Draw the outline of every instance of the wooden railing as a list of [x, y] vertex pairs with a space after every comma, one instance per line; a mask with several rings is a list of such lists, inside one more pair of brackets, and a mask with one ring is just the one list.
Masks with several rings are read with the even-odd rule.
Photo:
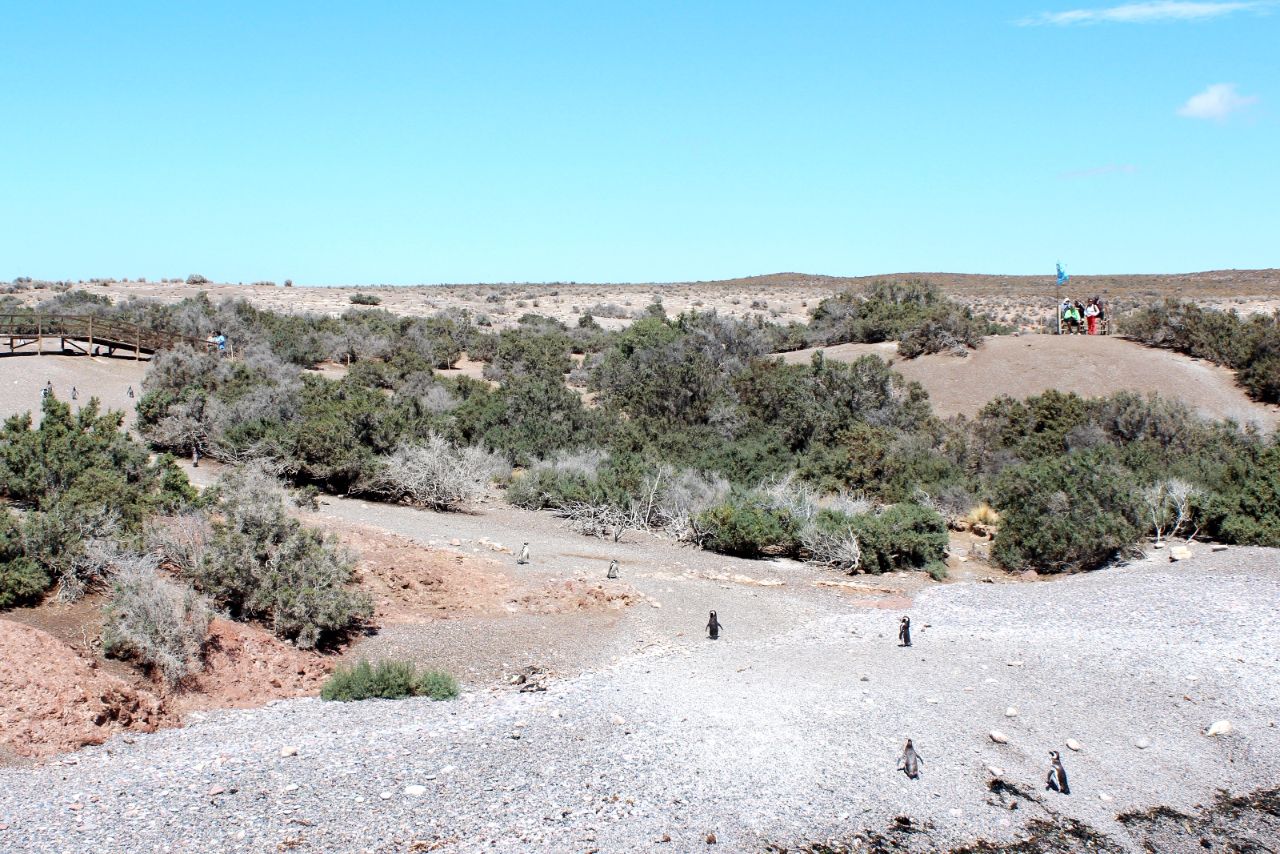
[[0, 355], [13, 354], [32, 346], [37, 353], [45, 353], [45, 339], [59, 340], [61, 350], [74, 349], [84, 353], [114, 355], [118, 349], [132, 354], [135, 358], [186, 343], [198, 349], [211, 349], [214, 345], [203, 339], [155, 329], [140, 324], [92, 315], [72, 315], [29, 313], [0, 314]]

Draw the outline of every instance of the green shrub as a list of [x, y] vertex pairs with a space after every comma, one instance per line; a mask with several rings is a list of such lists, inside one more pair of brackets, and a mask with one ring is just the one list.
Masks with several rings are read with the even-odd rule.
[[328, 701], [354, 701], [374, 698], [395, 699], [417, 696], [425, 696], [438, 701], [456, 697], [460, 690], [457, 682], [451, 675], [438, 671], [427, 670], [419, 671], [412, 662], [384, 660], [372, 666], [368, 660], [362, 660], [353, 666], [339, 666], [321, 688], [321, 699]]
[[276, 481], [258, 469], [242, 468], [224, 472], [211, 499], [220, 518], [214, 521], [212, 535], [190, 578], [195, 586], [238, 619], [255, 619], [268, 623], [277, 635], [293, 640], [299, 647], [310, 648], [349, 630], [373, 613], [369, 597], [348, 587], [353, 574], [355, 559], [333, 539], [290, 518], [285, 509], [286, 494]]
[[1271, 445], [1240, 456], [1229, 465], [1215, 485], [1215, 489], [1196, 507], [1196, 517], [1204, 520], [1206, 531], [1210, 536], [1223, 542], [1274, 547], [1280, 547], [1280, 445], [1273, 441]]
[[934, 577], [945, 576], [945, 560], [948, 538], [946, 521], [936, 511], [916, 504], [901, 503], [886, 507], [879, 512], [846, 517], [861, 545], [862, 556], [861, 567], [868, 572], [876, 574], [893, 571], [922, 570]]
[[991, 553], [998, 564], [1012, 570], [1032, 568], [1050, 573], [1095, 568], [1112, 559], [1123, 549], [1136, 543], [1141, 533], [1132, 473], [1117, 462], [1114, 450], [1104, 447], [1008, 468], [998, 479], [995, 491], [1001, 522]]
[[375, 306], [380, 305], [381, 301], [380, 297], [372, 294], [360, 293], [350, 295], [349, 299], [352, 304], [367, 306]]
[[134, 659], [148, 669], [160, 673], [169, 685], [177, 685], [190, 674], [200, 669], [211, 614], [203, 599], [190, 588], [163, 577], [157, 572], [154, 558], [135, 557], [118, 567], [112, 581], [113, 596], [105, 611], [106, 618], [102, 630], [103, 652], [112, 657]]
[[713, 551], [745, 557], [756, 557], [768, 551], [781, 552], [794, 551], [801, 526], [801, 522], [785, 510], [770, 506], [759, 493], [738, 491], [732, 494], [726, 501], [699, 514], [696, 523], [703, 536], [703, 546]]
[[37, 602], [52, 583], [52, 579], [48, 572], [24, 553], [20, 520], [6, 507], [0, 506], [0, 610]]
[[904, 282], [888, 281], [875, 282], [860, 291], [847, 291], [822, 300], [812, 313], [808, 333], [810, 345], [827, 346], [852, 342], [871, 343], [898, 340], [900, 353], [906, 358], [956, 347], [977, 348], [983, 336], [1000, 331], [988, 318], [974, 316], [970, 309], [948, 299], [937, 285], [927, 281], [913, 280]]

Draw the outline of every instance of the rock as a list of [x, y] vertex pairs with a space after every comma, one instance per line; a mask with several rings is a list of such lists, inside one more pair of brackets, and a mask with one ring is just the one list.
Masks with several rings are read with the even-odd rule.
[[418, 784], [413, 784], [405, 787], [404, 792], [405, 795], [413, 797], [420, 797], [426, 793], [426, 787]]
[[457, 547], [462, 545], [462, 541], [458, 538], [453, 538], [448, 542], [452, 546]]
[[296, 791], [300, 788], [298, 784], [287, 784], [284, 790], [287, 793], [291, 793]]
[[1170, 561], [1182, 561], [1190, 559], [1192, 555], [1190, 549], [1185, 546], [1176, 546], [1170, 549]]
[[1226, 545], [1220, 544], [1216, 544], [1211, 547], [1211, 551], [1215, 552], [1219, 552], [1226, 551], [1229, 547]]
[[298, 748], [295, 746], [286, 746], [281, 748], [280, 754], [281, 758], [288, 757], [298, 756]]
[[1000, 777], [1003, 775], [1003, 771], [1000, 767], [994, 766], [987, 766], [987, 770], [989, 774], [993, 777]]
[[1004, 744], [1008, 743], [1008, 737], [1003, 733], [997, 730], [993, 730], [988, 734], [991, 741], [998, 744]]
[[706, 844], [711, 845], [717, 844], [717, 839], [716, 834], [713, 832], [707, 834], [706, 840]]
[[1019, 660], [1017, 661], [1012, 661], [1006, 662], [1006, 666], [1013, 667], [1024, 667], [1024, 662]]
[[1106, 802], [1110, 802], [1114, 801], [1114, 798], [1108, 794], [1104, 792], [1100, 792], [1098, 796], [1100, 801]]
[[224, 793], [225, 791], [224, 787], [219, 785], [215, 785], [207, 791], [207, 796], [212, 797]]
[[389, 800], [392, 796], [391, 792], [387, 791], [381, 791], [378, 797], [382, 800]]
[[615, 714], [610, 719], [612, 724], [618, 726], [624, 725], [626, 722], [622, 716]]
[[1006, 708], [1004, 715], [1008, 718], [1018, 717], [1019, 711], [1016, 707], [1009, 706], [1011, 707]]
[[1230, 721], [1225, 719], [1214, 722], [1206, 731], [1206, 736], [1218, 736], [1231, 734], [1234, 730], [1233, 726]]
[[1134, 742], [1136, 748], [1146, 750], [1151, 744], [1150, 740], [1145, 737], [1141, 737]]
[[1077, 741], [1073, 739], [1067, 739], [1065, 743], [1069, 750], [1076, 752], [1080, 751], [1082, 748], [1081, 744]]

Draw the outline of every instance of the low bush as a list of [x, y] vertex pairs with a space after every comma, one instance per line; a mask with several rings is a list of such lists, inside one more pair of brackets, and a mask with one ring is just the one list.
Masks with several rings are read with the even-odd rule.
[[385, 699], [398, 699], [423, 695], [437, 701], [455, 698], [459, 692], [458, 682], [451, 675], [438, 671], [420, 670], [411, 662], [384, 660], [372, 666], [368, 660], [362, 660], [353, 666], [339, 666], [321, 688], [321, 699], [328, 701], [355, 701], [374, 698]]
[[380, 297], [372, 294], [360, 293], [350, 295], [349, 300], [352, 304], [367, 306], [375, 306], [380, 305], [381, 301]]
[[987, 318], [972, 315], [971, 310], [947, 298], [936, 284], [918, 279], [904, 282], [888, 281], [875, 282], [860, 291], [847, 291], [822, 300], [812, 313], [808, 331], [808, 343], [813, 346], [827, 346], [851, 342], [870, 343], [898, 340], [900, 353], [906, 358], [956, 347], [977, 348], [983, 336], [1001, 331]]
[[21, 523], [18, 517], [6, 507], [0, 506], [0, 610], [33, 603], [40, 598], [52, 583], [51, 575], [36, 561], [27, 556], [24, 549]]
[[925, 571], [935, 578], [946, 577], [945, 559], [948, 540], [947, 525], [942, 516], [934, 510], [913, 503], [901, 503], [886, 507], [878, 512], [846, 518], [861, 547], [861, 569], [876, 574], [894, 571]]
[[456, 448], [437, 435], [431, 434], [421, 443], [403, 445], [381, 463], [375, 473], [357, 486], [358, 491], [371, 493], [392, 500], [437, 510], [457, 510], [484, 497], [493, 479], [511, 470], [506, 461], [478, 446]]
[[1116, 452], [1107, 446], [1011, 467], [999, 477], [995, 490], [1001, 522], [991, 553], [998, 564], [1013, 571], [1030, 568], [1049, 573], [1097, 568], [1139, 540], [1141, 511], [1134, 492], [1131, 473], [1118, 462]]
[[724, 502], [699, 514], [696, 521], [705, 548], [722, 553], [744, 557], [757, 557], [767, 552], [789, 553], [795, 550], [802, 522], [788, 511], [774, 506], [758, 492], [735, 491]]
[[211, 614], [204, 600], [189, 587], [175, 583], [157, 572], [155, 558], [137, 556], [119, 564], [112, 582], [113, 597], [107, 607], [102, 633], [103, 651], [109, 656], [132, 659], [151, 671], [159, 673], [169, 685], [177, 685], [190, 674], [200, 669]]
[[312, 648], [351, 629], [373, 612], [369, 598], [364, 594], [349, 588], [356, 559], [333, 539], [292, 519], [285, 510], [286, 493], [274, 479], [258, 468], [231, 468], [220, 478], [212, 497], [217, 515], [206, 550], [189, 577], [195, 586], [238, 619], [257, 619], [269, 624], [275, 633], [303, 648]]

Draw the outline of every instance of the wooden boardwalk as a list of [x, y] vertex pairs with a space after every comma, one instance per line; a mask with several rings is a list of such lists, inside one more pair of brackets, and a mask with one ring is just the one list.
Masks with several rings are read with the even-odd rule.
[[80, 354], [131, 357], [137, 360], [152, 356], [158, 351], [186, 343], [197, 349], [213, 349], [214, 345], [204, 339], [157, 330], [138, 324], [89, 315], [40, 314], [35, 313], [0, 314], [0, 355]]

